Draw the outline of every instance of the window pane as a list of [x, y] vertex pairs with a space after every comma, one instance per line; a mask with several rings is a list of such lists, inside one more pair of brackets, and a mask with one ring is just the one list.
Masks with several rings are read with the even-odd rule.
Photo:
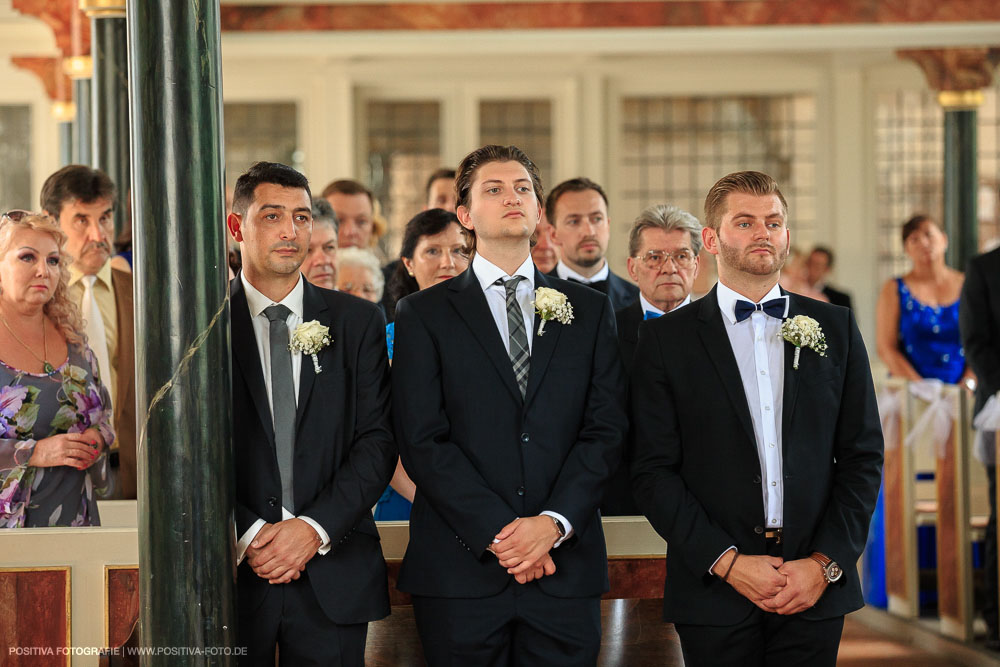
[[38, 201], [32, 196], [31, 179], [31, 108], [25, 104], [17, 106], [0, 106], [0, 212], [16, 208], [30, 210], [38, 210]]
[[552, 173], [552, 109], [550, 100], [505, 100], [503, 101], [481, 101], [479, 106], [480, 122], [480, 144], [515, 145], [527, 154], [538, 168], [546, 191], [550, 190], [555, 184], [549, 180]]
[[226, 180], [230, 186], [234, 185], [237, 178], [254, 163], [262, 160], [282, 163], [302, 171], [301, 156], [297, 154], [297, 116], [295, 103], [225, 103], [224, 116]]

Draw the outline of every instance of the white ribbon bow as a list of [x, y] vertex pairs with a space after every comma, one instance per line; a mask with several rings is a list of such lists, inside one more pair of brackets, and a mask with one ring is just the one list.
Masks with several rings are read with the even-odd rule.
[[926, 379], [910, 383], [910, 393], [925, 402], [929, 405], [911, 429], [903, 445], [908, 448], [914, 447], [924, 433], [930, 432], [931, 436], [931, 441], [934, 445], [937, 458], [944, 459], [948, 452], [948, 442], [954, 422], [957, 417], [954, 403], [950, 396], [944, 392], [944, 383], [936, 379]]

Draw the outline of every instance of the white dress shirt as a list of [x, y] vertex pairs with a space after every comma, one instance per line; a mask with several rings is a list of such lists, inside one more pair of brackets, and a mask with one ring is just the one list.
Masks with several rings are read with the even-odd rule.
[[[649, 301], [640, 292], [639, 301], [645, 317], [645, 311], [650, 311], [662, 316], [666, 312], [654, 305]], [[691, 298], [689, 294], [676, 306], [668, 312], [671, 312], [691, 303]]]
[[[276, 303], [254, 287], [241, 271], [240, 277], [246, 296], [262, 368], [265, 387], [273, 421], [273, 404], [270, 365], [270, 346], [269, 335], [270, 323], [263, 311]], [[300, 273], [296, 286], [277, 304], [286, 306], [290, 311], [286, 321], [290, 335], [303, 320], [303, 279]], [[237, 546], [238, 564], [243, 560], [247, 548], [257, 534], [266, 523], [261, 517], [240, 538]], [[323, 541], [317, 552], [320, 556], [328, 553], [331, 547], [329, 535], [317, 522], [305, 515], [298, 518], [311, 525]], [[298, 396], [302, 363], [302, 354], [298, 352], [291, 353], [293, 384], [296, 403]], [[282, 507], [282, 520], [296, 518], [287, 508]]]
[[[534, 276], [535, 268], [529, 253], [521, 264], [511, 276], [478, 253], [473, 258], [472, 269], [482, 288], [505, 348], [509, 356], [510, 348], [506, 301], [506, 287], [496, 284], [497, 279], [507, 280], [515, 276], [522, 276], [526, 279], [520, 281], [514, 294], [521, 308], [528, 336], [529, 355], [533, 348], [534, 328], [534, 311], [532, 305], [534, 298]], [[540, 513], [558, 519], [566, 530], [566, 534], [555, 543], [554, 548], [558, 546], [572, 535], [574, 530], [571, 524], [563, 515], [551, 510], [545, 510]]]
[[564, 280], [574, 280], [586, 284], [607, 280], [610, 272], [609, 265], [605, 259], [603, 267], [597, 273], [590, 277], [586, 277], [573, 270], [560, 260], [556, 266], [556, 273], [558, 277]]
[[[765, 530], [773, 530], [783, 526], [783, 492], [781, 423], [782, 419], [784, 364], [784, 340], [779, 336], [782, 320], [757, 311], [741, 322], [736, 322], [735, 305], [737, 300], [753, 301], [718, 282], [717, 287], [717, 299], [727, 333], [736, 359], [751, 417], [760, 465], [762, 491], [765, 514]], [[777, 282], [759, 303], [782, 297]], [[788, 301], [786, 296], [784, 317], [788, 317]]]

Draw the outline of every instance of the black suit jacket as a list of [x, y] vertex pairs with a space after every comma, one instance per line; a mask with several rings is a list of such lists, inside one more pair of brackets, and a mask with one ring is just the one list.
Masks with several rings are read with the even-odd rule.
[[990, 396], [1000, 390], [1000, 248], [970, 259], [959, 305], [960, 328], [966, 359], [978, 379], [975, 410], [980, 411]]
[[827, 285], [824, 285], [822, 292], [828, 299], [831, 304], [845, 307], [850, 309], [852, 306], [851, 297], [847, 292], [841, 291]]
[[[314, 555], [304, 570], [322, 608], [333, 622], [344, 624], [376, 620], [389, 614], [386, 569], [371, 509], [391, 478], [397, 458], [389, 418], [389, 381], [383, 317], [376, 306], [352, 296], [316, 287], [304, 281], [304, 321], [316, 320], [329, 327], [332, 342], [317, 354], [322, 371], [317, 376], [310, 356], [302, 359], [297, 415], [294, 466], [294, 516], [305, 515], [319, 523], [329, 535], [333, 548], [326, 555]], [[273, 427], [260, 360], [244, 288], [238, 275], [231, 283], [234, 446], [236, 469], [236, 527], [240, 537], [259, 517], [270, 523], [281, 521], [281, 486], [274, 442]], [[255, 575], [246, 559], [238, 567], [239, 605], [253, 609], [261, 603], [269, 583]]]
[[632, 304], [616, 311], [619, 347], [622, 360], [627, 375], [630, 375], [638, 339], [639, 328], [644, 320], [644, 313], [640, 302], [636, 299]]
[[[604, 290], [596, 290], [606, 294], [611, 302], [613, 311], [616, 311], [629, 305], [637, 301], [639, 296], [639, 288], [634, 284], [621, 278], [609, 269], [609, 273]], [[546, 274], [551, 277], [558, 278], [557, 268]]]
[[624, 381], [616, 343], [613, 314], [607, 297], [586, 287], [535, 273], [535, 287], [550, 286], [567, 294], [575, 315], [569, 326], [549, 320], [542, 336], [537, 336], [538, 316], [532, 326], [533, 344], [526, 397], [523, 403], [510, 362], [482, 289], [471, 266], [458, 277], [406, 297], [397, 304], [392, 380], [394, 420], [403, 463], [418, 488], [410, 517], [410, 538], [399, 578], [399, 589], [416, 595], [440, 597], [488, 597], [502, 591], [513, 579], [487, 549], [497, 533], [512, 520], [550, 510], [564, 515], [572, 525], [576, 534], [551, 552], [558, 571], [538, 582], [544, 593], [558, 597], [596, 596], [608, 590], [606, 549], [598, 508], [607, 480], [619, 462], [625, 426]]
[[[733, 544], [744, 554], [766, 554], [760, 467], [750, 411], [737, 364], [713, 289], [705, 298], [642, 325], [632, 377], [632, 472], [636, 499], [653, 526], [668, 542], [664, 616], [670, 622], [729, 626], [746, 618], [754, 608], [751, 602], [708, 571], [718, 557]], [[817, 550], [834, 559], [845, 571], [840, 583], [830, 585], [814, 607], [801, 615], [809, 620], [835, 617], [860, 608], [863, 604], [856, 563], [864, 547], [880, 483], [883, 442], [867, 353], [851, 311], [790, 293], [789, 317], [805, 313], [819, 322], [829, 347], [824, 358], [804, 347], [798, 370], [792, 369], [793, 345], [785, 344], [782, 433], [784, 560], [800, 559]]]

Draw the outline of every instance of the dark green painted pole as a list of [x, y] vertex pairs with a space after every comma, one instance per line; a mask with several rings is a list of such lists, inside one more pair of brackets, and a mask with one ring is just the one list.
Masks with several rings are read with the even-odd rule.
[[[128, 5], [132, 139], [136, 312], [139, 515], [140, 635], [144, 647], [234, 647], [236, 642], [235, 554], [228, 290], [226, 253], [219, 0], [132, 0]], [[235, 656], [144, 657], [143, 665], [236, 665]]]
[[109, 175], [117, 187], [115, 214], [116, 238], [128, 222], [130, 179], [129, 152], [129, 111], [127, 29], [124, 8], [125, 0], [120, 0], [120, 10], [103, 8], [96, 12], [88, 12], [92, 19], [91, 29], [93, 65], [93, 82], [92, 99], [93, 145], [92, 164]]
[[943, 206], [945, 230], [949, 237], [949, 247], [947, 253], [948, 265], [963, 272], [969, 260], [978, 253], [977, 197], [978, 187], [977, 105], [983, 100], [981, 91], [946, 92], [939, 93], [939, 100], [944, 108], [944, 197]]
[[93, 134], [92, 111], [91, 80], [89, 76], [84, 78], [77, 78], [73, 80], [73, 94], [76, 107], [76, 114], [73, 124], [73, 140], [72, 163], [87, 165], [92, 164], [92, 152]]

